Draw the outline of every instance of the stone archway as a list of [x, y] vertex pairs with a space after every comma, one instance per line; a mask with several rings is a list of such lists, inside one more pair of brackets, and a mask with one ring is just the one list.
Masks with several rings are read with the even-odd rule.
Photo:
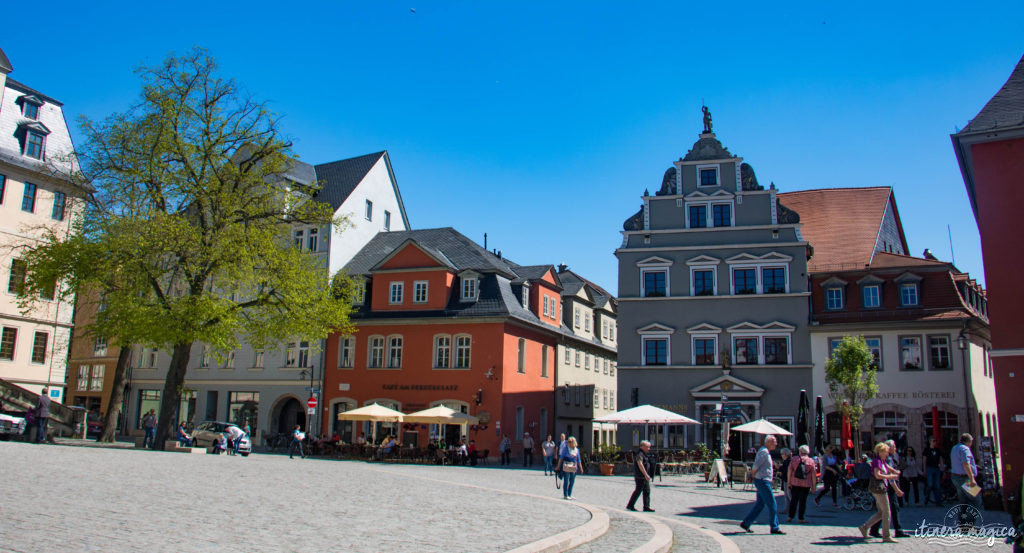
[[303, 430], [308, 432], [306, 425], [306, 416], [305, 405], [299, 399], [292, 395], [285, 395], [278, 399], [271, 411], [271, 420], [268, 426], [268, 431], [275, 431], [282, 434], [288, 434], [294, 429], [295, 425], [299, 425]]

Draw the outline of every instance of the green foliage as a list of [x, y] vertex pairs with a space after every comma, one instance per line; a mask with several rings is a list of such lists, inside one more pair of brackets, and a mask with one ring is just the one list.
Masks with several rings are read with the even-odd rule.
[[713, 462], [718, 455], [713, 451], [703, 442], [696, 443], [696, 448], [702, 462], [709, 463]]
[[621, 452], [621, 447], [615, 444], [598, 444], [593, 454], [593, 460], [599, 463], [611, 464], [616, 462]]
[[878, 395], [874, 358], [863, 337], [852, 337], [846, 336], [825, 363], [825, 378], [830, 391], [837, 403], [841, 403], [841, 411], [848, 417], [853, 428], [858, 428], [860, 418], [863, 413], [863, 404]]
[[[204, 50], [196, 49], [181, 57], [170, 57], [160, 65], [138, 69], [143, 88], [139, 102], [127, 112], [115, 114], [100, 122], [81, 119], [80, 171], [66, 177], [91, 191], [70, 238], [52, 234], [25, 254], [29, 264], [25, 301], [30, 302], [49, 283], [66, 281], [65, 296], [93, 286], [99, 293], [102, 305], [91, 331], [119, 345], [134, 344], [176, 350], [163, 396], [180, 396], [190, 345], [201, 340], [221, 352], [236, 349], [241, 338], [258, 348], [272, 348], [293, 340], [319, 341], [333, 331], [350, 332], [351, 281], [342, 273], [329, 278], [325, 257], [294, 247], [291, 235], [296, 226], [319, 228], [321, 237], [347, 223], [334, 217], [332, 207], [315, 199], [318, 186], [302, 185], [284, 177], [293, 160], [290, 143], [280, 136], [277, 120], [264, 104], [255, 101], [233, 80], [217, 76], [215, 63]], [[162, 409], [160, 425], [163, 429], [172, 409]], [[177, 397], [163, 397], [164, 404], [176, 406]]]

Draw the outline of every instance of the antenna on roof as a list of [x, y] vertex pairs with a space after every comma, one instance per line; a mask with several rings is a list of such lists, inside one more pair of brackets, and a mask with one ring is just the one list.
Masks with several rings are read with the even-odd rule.
[[486, 252], [487, 249], [487, 243], [488, 239], [486, 231], [484, 234], [484, 242], [483, 247]]
[[947, 224], [947, 232], [949, 240], [950, 247], [951, 253], [951, 262], [955, 267], [955, 254], [953, 250], [953, 243], [952, 243], [950, 226], [951, 225]]

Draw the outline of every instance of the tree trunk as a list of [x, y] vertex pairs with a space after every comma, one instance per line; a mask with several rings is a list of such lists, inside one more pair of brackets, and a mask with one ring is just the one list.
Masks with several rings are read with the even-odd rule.
[[114, 373], [112, 386], [108, 400], [103, 431], [96, 441], [111, 443], [115, 441], [117, 422], [121, 411], [125, 390], [125, 383], [132, 350], [130, 344], [121, 347]]
[[178, 344], [174, 346], [170, 365], [162, 394], [157, 429], [154, 446], [155, 450], [163, 450], [166, 442], [174, 433], [175, 416], [180, 403], [181, 393], [188, 366], [192, 344], [193, 343]]

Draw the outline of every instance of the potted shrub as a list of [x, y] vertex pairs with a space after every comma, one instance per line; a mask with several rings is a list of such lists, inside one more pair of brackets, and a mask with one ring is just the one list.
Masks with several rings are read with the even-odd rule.
[[614, 444], [599, 444], [594, 452], [594, 459], [598, 464], [602, 475], [610, 477], [613, 473], [615, 463], [621, 451], [621, 447]]

